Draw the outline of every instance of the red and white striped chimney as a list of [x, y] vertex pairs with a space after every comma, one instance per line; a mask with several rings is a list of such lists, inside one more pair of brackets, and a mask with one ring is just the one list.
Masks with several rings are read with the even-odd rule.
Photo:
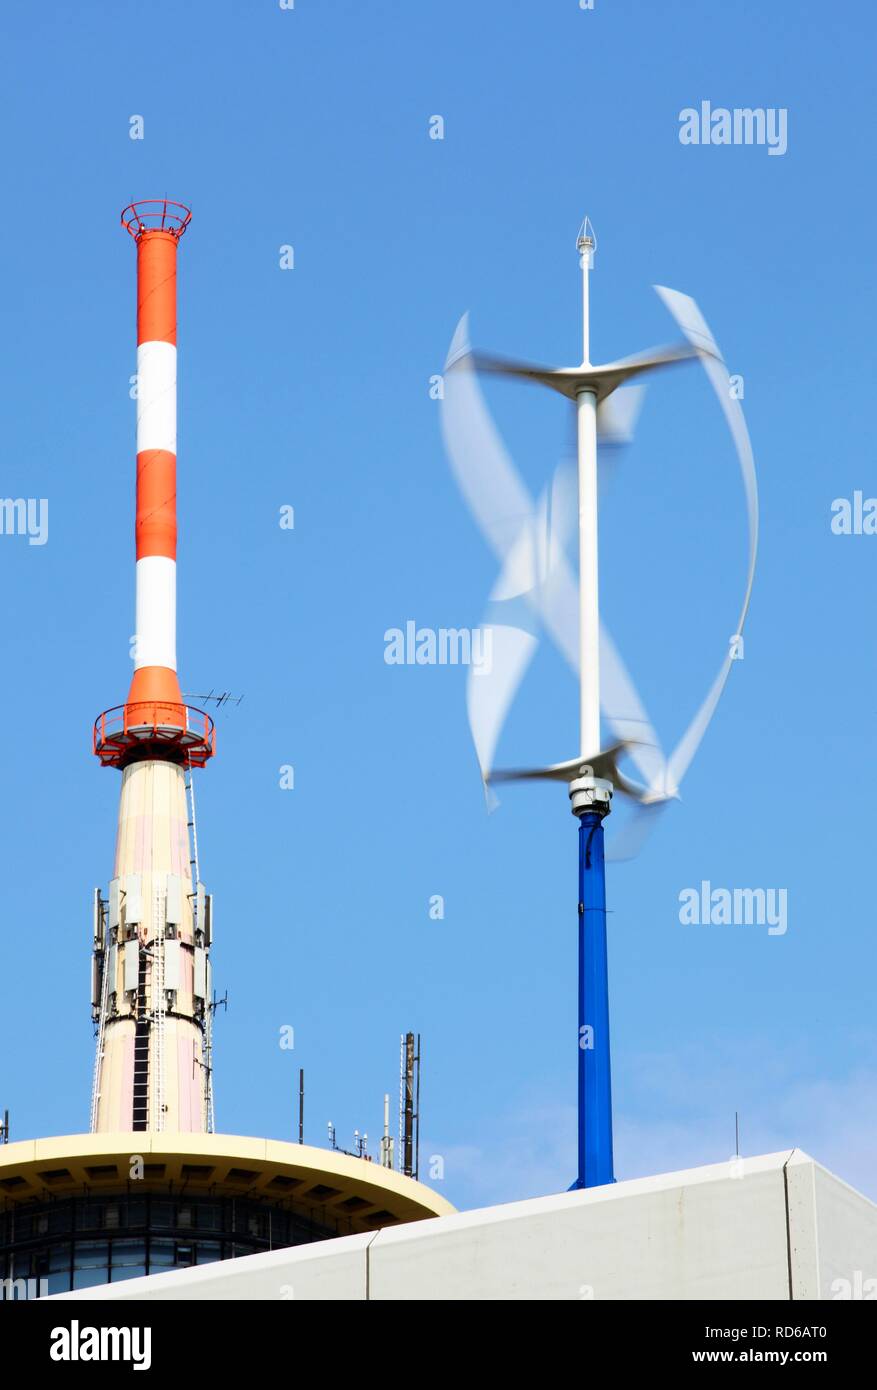
[[189, 210], [161, 204], [160, 226], [148, 226], [145, 220], [151, 208], [153, 223], [157, 209], [140, 204], [132, 206], [125, 224], [137, 243], [137, 440], [135, 669], [127, 704], [154, 701], [182, 704], [176, 669], [176, 563], [177, 307], [176, 284], [178, 243], [190, 219]]
[[211, 718], [184, 705], [177, 674], [176, 643], [176, 562], [177, 306], [176, 285], [178, 245], [192, 217], [186, 206], [165, 199], [134, 202], [122, 213], [122, 225], [137, 242], [137, 386], [136, 581], [134, 672], [125, 706], [106, 711], [95, 723], [94, 748], [104, 765], [125, 766], [134, 759], [174, 757], [200, 767], [214, 752], [214, 732]]

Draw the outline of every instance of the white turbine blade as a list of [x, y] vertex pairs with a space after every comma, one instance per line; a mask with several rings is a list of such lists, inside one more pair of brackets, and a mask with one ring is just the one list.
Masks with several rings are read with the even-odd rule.
[[639, 854], [648, 838], [656, 827], [663, 811], [668, 803], [664, 801], [656, 803], [636, 806], [628, 817], [616, 831], [610, 821], [606, 844], [606, 858], [613, 862], [621, 862], [635, 858]]
[[[543, 562], [539, 569], [539, 580], [529, 587], [529, 597], [533, 608], [576, 676], [579, 668], [578, 630], [578, 590], [575, 575], [568, 561], [566, 546], [575, 532], [577, 513], [577, 485], [574, 470], [562, 464], [554, 475], [548, 510], [550, 537]], [[666, 762], [658, 737], [606, 626], [601, 623], [601, 702], [608, 721], [618, 739], [630, 743], [629, 755], [653, 794], [665, 790]], [[507, 597], [513, 594], [527, 595], [524, 554], [529, 560], [538, 547], [529, 544], [523, 532], [517, 543], [523, 557], [512, 579], [502, 575], [493, 597]], [[539, 512], [545, 515], [543, 499]], [[542, 528], [537, 520], [537, 535]]]
[[[533, 601], [551, 637], [566, 659], [574, 674], [578, 675], [578, 590], [575, 576], [567, 558], [567, 545], [575, 533], [578, 501], [575, 471], [562, 464], [555, 473], [551, 496], [553, 547], [539, 592], [533, 595]], [[601, 624], [600, 653], [601, 677], [601, 704], [605, 716], [618, 740], [632, 744], [627, 752], [652, 792], [664, 787], [666, 763], [659, 739], [605, 624]]]
[[725, 687], [732, 662], [729, 651], [704, 701], [668, 759], [665, 785], [662, 789], [667, 796], [676, 795], [680, 783], [692, 760], [705, 734]]
[[[757, 550], [759, 522], [757, 484], [753, 454], [742, 406], [732, 391], [730, 378], [720, 351], [709, 327], [696, 303], [691, 297], [665, 287], [656, 286], [656, 291], [688, 339], [701, 355], [700, 359], [720, 404], [734, 442], [746, 498], [748, 529], [748, 561], [746, 584], [734, 634], [742, 634], [749, 606], [754, 578]], [[679, 785], [709, 725], [727, 681], [732, 662], [729, 650], [705, 699], [668, 760], [667, 788], [672, 793]]]
[[598, 442], [608, 446], [617, 446], [630, 443], [633, 438], [637, 420], [642, 407], [645, 390], [642, 386], [619, 387], [614, 393], [603, 400], [597, 409], [597, 420]]
[[479, 371], [508, 376], [518, 377], [542, 383], [546, 377], [554, 375], [557, 369], [540, 364], [527, 362], [478, 350], [470, 353], [475, 368]]
[[550, 540], [551, 569], [566, 557], [570, 544], [576, 535], [578, 500], [578, 489], [577, 468], [575, 462], [566, 460], [557, 465], [547, 496], [547, 517]]
[[489, 781], [493, 784], [515, 781], [552, 780], [570, 783], [580, 775], [589, 775], [610, 780], [616, 788], [635, 801], [640, 800], [642, 789], [629, 781], [619, 768], [619, 759], [628, 750], [623, 744], [617, 744], [589, 756], [581, 755], [549, 766], [502, 769], [491, 771]]
[[[601, 622], [600, 642], [601, 704], [604, 715], [618, 740], [630, 743], [629, 755], [652, 792], [663, 789], [666, 781], [666, 762], [659, 738], [605, 624]], [[563, 654], [574, 674], [578, 674], [578, 591], [574, 575], [564, 555], [559, 556], [534, 599], [534, 603], [552, 639]]]
[[[491, 661], [470, 670], [467, 686], [467, 704], [470, 726], [484, 780], [493, 768], [496, 749], [509, 708], [538, 645], [538, 639], [531, 626], [530, 610], [539, 610], [538, 596], [550, 582], [555, 565], [564, 558], [565, 500], [576, 481], [569, 478], [569, 470], [558, 470], [549, 493], [542, 495], [534, 520], [524, 525], [511, 547], [490, 596], [489, 619], [482, 626], [490, 646]], [[514, 601], [522, 598], [528, 601], [524, 613]], [[518, 622], [511, 621], [515, 614], [520, 615]]]
[[666, 287], [655, 285], [655, 289], [689, 342], [698, 352], [722, 362], [723, 358], [716, 341], [696, 302], [692, 297]]
[[445, 445], [455, 478], [472, 513], [502, 563], [533, 512], [532, 498], [520, 480], [486, 406], [473, 369], [468, 346], [468, 314], [459, 321], [449, 352], [445, 374], [441, 421]]
[[561, 652], [573, 673], [578, 675], [579, 664], [578, 617], [578, 591], [574, 575], [563, 550], [559, 548], [552, 548], [550, 563], [543, 574], [541, 583], [530, 597], [531, 604], [541, 619], [552, 640]]
[[747, 579], [736, 632], [741, 632], [748, 610], [754, 578], [759, 528], [759, 516], [757, 480], [753, 453], [743, 410], [740, 401], [732, 391], [729, 373], [713, 336], [695, 301], [688, 296], [664, 287], [656, 287], [659, 295], [690, 341], [702, 350], [701, 362], [717, 396], [735, 445], [746, 499], [749, 534]]
[[483, 625], [485, 649], [491, 656], [482, 666], [470, 666], [467, 683], [467, 712], [483, 780], [486, 782], [493, 765], [496, 748], [509, 708], [538, 644], [538, 640], [530, 633], [519, 627], [492, 623]]
[[576, 470], [566, 462], [556, 468], [548, 493], [541, 498], [538, 523], [543, 540], [538, 587], [531, 596], [531, 604], [574, 672], [578, 673], [578, 591], [567, 556], [570, 544], [576, 534], [578, 510], [578, 486]]
[[497, 580], [490, 596], [491, 602], [501, 602], [529, 595], [538, 584], [542, 556], [540, 552], [540, 534], [532, 522], [526, 522], [521, 526], [518, 536], [507, 552]]
[[609, 363], [556, 368], [506, 358], [493, 354], [463, 350], [469, 361], [479, 370], [527, 380], [554, 390], [574, 401], [582, 389], [592, 390], [600, 403], [631, 378], [680, 362], [696, 358], [701, 350], [687, 342], [660, 347]]
[[[554, 495], [568, 490], [568, 484], [557, 484], [549, 499], [543, 499], [538, 510], [518, 475], [490, 415], [472, 367], [473, 362], [468, 345], [468, 318], [461, 318], [449, 351], [441, 415], [445, 444], [454, 475], [475, 518], [501, 563], [501, 571], [491, 594], [491, 617], [498, 619], [485, 624], [485, 637], [493, 646], [490, 668], [471, 668], [467, 684], [467, 706], [470, 726], [483, 778], [489, 773], [508, 710], [539, 642], [522, 624], [510, 621], [515, 612], [513, 600], [525, 595], [535, 609], [534, 596], [550, 578], [556, 555], [562, 555], [562, 542], [557, 533], [553, 513], [561, 522], [565, 508], [554, 504]], [[504, 603], [508, 603], [508, 620], [500, 618]]]
[[660, 741], [630, 676], [605, 624], [601, 623], [600, 647], [601, 703], [605, 717], [616, 737], [631, 744], [629, 754], [652, 793], [662, 788], [666, 779], [666, 761]]
[[574, 375], [581, 375], [585, 384], [584, 377], [589, 375], [593, 380], [600, 402], [630, 379], [674, 364], [691, 360], [698, 356], [700, 349], [688, 343], [667, 345], [651, 349], [605, 364], [597, 364]]
[[[552, 494], [552, 515], [554, 546], [540, 588], [533, 596], [533, 602], [552, 639], [564, 656], [574, 674], [578, 675], [578, 590], [575, 575], [567, 559], [566, 544], [575, 531], [578, 501], [575, 474], [563, 465], [556, 471]], [[601, 704], [607, 720], [620, 741], [631, 743], [629, 755], [652, 791], [663, 786], [666, 765], [659, 739], [605, 624], [601, 624], [600, 664], [601, 668]]]

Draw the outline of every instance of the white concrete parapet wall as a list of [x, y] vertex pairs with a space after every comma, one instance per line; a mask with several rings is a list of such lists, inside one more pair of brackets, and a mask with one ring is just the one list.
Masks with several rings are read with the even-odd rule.
[[402, 1226], [128, 1281], [56, 1297], [75, 1300], [577, 1300], [769, 1300], [877, 1297], [877, 1207], [798, 1150], [785, 1152], [435, 1218]]

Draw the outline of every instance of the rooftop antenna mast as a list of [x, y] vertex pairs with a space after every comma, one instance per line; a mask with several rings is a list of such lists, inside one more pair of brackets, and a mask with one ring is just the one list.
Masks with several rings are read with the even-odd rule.
[[417, 1179], [419, 1171], [419, 1131], [421, 1043], [420, 1035], [409, 1032], [401, 1036], [400, 1081], [400, 1168], [405, 1175]]
[[[579, 676], [579, 752], [574, 758], [546, 767], [500, 771], [492, 763], [505, 716], [538, 642], [532, 629], [513, 617], [489, 620], [498, 654], [490, 673], [468, 680], [469, 718], [485, 784], [524, 779], [567, 781], [572, 812], [578, 821], [578, 899], [577, 1172], [572, 1189], [614, 1182], [603, 824], [616, 791], [632, 799], [641, 809], [640, 819], [677, 796], [679, 783], [706, 729], [726, 683], [734, 651], [726, 652], [716, 679], [673, 753], [666, 759], [630, 679], [600, 620], [599, 589], [597, 456], [598, 436], [607, 444], [629, 441], [641, 391], [628, 381], [680, 361], [701, 360], [734, 439], [746, 493], [749, 525], [749, 570], [735, 635], [740, 640], [753, 582], [757, 533], [757, 490], [748, 432], [719, 350], [694, 300], [662, 287], [657, 291], [685, 334], [685, 341], [600, 365], [591, 364], [589, 288], [598, 241], [586, 216], [575, 239], [581, 272], [582, 360], [577, 367], [553, 368], [472, 351], [465, 317], [458, 326], [446, 366], [442, 421], [448, 453], [461, 490], [503, 566], [491, 598], [494, 613], [504, 600], [529, 607]], [[455, 370], [467, 366], [548, 387], [570, 400], [576, 416], [578, 581], [576, 587], [564, 554], [562, 478], [535, 505], [515, 472], [471, 375]], [[627, 753], [647, 779], [645, 787], [633, 782], [618, 765]], [[604, 748], [601, 732], [601, 708], [615, 738]], [[601, 687], [601, 663], [609, 679]]]
[[392, 1169], [394, 1165], [394, 1142], [390, 1132], [390, 1122], [389, 1118], [390, 1100], [389, 1094], [385, 1092], [383, 1110], [383, 1128], [380, 1151], [380, 1162], [383, 1167]]

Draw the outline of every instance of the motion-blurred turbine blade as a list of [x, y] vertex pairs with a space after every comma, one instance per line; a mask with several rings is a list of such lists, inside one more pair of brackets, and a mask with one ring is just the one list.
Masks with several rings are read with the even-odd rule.
[[[700, 352], [687, 343], [654, 348], [611, 363], [581, 369], [573, 374], [592, 379], [599, 404], [630, 379], [671, 365], [695, 359]], [[592, 381], [583, 380], [576, 390], [589, 386]]]
[[[485, 650], [491, 654], [481, 667], [470, 666], [467, 683], [467, 712], [483, 782], [487, 785], [497, 745], [509, 708], [538, 645], [538, 638], [521, 628], [496, 624], [484, 624]], [[496, 803], [495, 795], [488, 797], [488, 807], [492, 810]]]
[[640, 800], [645, 790], [632, 783], [619, 769], [619, 758], [631, 750], [625, 743], [618, 743], [589, 757], [581, 756], [542, 768], [496, 769], [488, 774], [487, 781], [492, 784], [529, 780], [571, 781], [582, 775], [587, 775], [610, 780], [616, 788], [634, 800]]
[[606, 851], [606, 859], [615, 862], [622, 862], [637, 857], [649, 837], [658, 826], [662, 814], [669, 802], [665, 800], [659, 802], [636, 805], [631, 814], [617, 829], [610, 823], [607, 836]]
[[598, 442], [606, 446], [620, 446], [632, 442], [636, 425], [642, 406], [645, 390], [643, 386], [628, 386], [620, 388], [598, 406], [597, 415]]
[[594, 391], [599, 404], [629, 379], [676, 363], [693, 359], [701, 355], [702, 349], [687, 342], [657, 348], [606, 364], [595, 365], [587, 364], [570, 368], [553, 368], [469, 349], [465, 351], [466, 359], [479, 371], [518, 378], [548, 387], [574, 400], [581, 390]]
[[548, 384], [547, 380], [555, 375], [557, 369], [541, 364], [530, 363], [483, 351], [470, 349], [470, 358], [473, 366], [478, 372], [516, 377], [542, 384]]
[[623, 661], [605, 624], [601, 623], [600, 642], [601, 704], [604, 715], [615, 737], [629, 746], [629, 756], [651, 790], [663, 782], [666, 768], [666, 760], [660, 741]]
[[504, 562], [509, 550], [519, 538], [522, 528], [532, 516], [533, 504], [529, 492], [521, 482], [487, 408], [472, 368], [468, 344], [468, 315], [464, 315], [459, 322], [452, 341], [446, 366], [441, 421], [446, 450], [454, 476], [469, 507], [500, 562]]
[[[748, 533], [748, 553], [747, 576], [734, 636], [741, 637], [748, 612], [754, 579], [758, 543], [759, 521], [757, 483], [753, 453], [742, 407], [732, 385], [728, 371], [714, 337], [697, 304], [691, 297], [665, 287], [655, 286], [656, 291], [692, 345], [697, 351], [723, 412], [735, 446], [746, 498]], [[729, 647], [716, 677], [697, 713], [668, 761], [667, 789], [677, 788], [694, 756], [714, 713], [727, 681], [733, 658]]]
[[[569, 467], [560, 466], [547, 493], [543, 495], [533, 521], [525, 523], [507, 555], [491, 594], [487, 617], [481, 624], [485, 637], [484, 648], [490, 659], [470, 668], [467, 683], [467, 712], [482, 775], [487, 786], [498, 741], [511, 704], [538, 645], [537, 629], [538, 596], [564, 555], [569, 536], [569, 497], [575, 493], [576, 481]], [[499, 803], [492, 792], [488, 796], [489, 810]]]

